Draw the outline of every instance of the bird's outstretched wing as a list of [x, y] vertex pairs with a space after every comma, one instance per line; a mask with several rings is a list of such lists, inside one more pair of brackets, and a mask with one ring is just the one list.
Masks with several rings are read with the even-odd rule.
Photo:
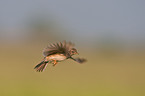
[[87, 61], [86, 59], [82, 58], [75, 58], [75, 60], [79, 63], [83, 63]]
[[71, 59], [79, 63], [83, 63], [87, 61], [87, 60], [83, 58], [78, 58], [80, 57], [76, 58], [72, 58], [71, 56]]
[[68, 51], [72, 48], [73, 48], [74, 44], [70, 42], [62, 41], [64, 42], [55, 43], [51, 44], [48, 46], [43, 50], [43, 54], [45, 57], [50, 55], [59, 53], [67, 55], [69, 55]]

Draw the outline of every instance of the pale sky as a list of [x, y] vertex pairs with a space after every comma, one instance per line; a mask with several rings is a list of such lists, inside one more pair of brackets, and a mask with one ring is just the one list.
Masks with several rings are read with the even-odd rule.
[[104, 34], [111, 31], [116, 33], [124, 38], [145, 38], [145, 0], [0, 0], [0, 28], [19, 28], [23, 27], [23, 25], [26, 19], [33, 14], [35, 14], [38, 12], [42, 12], [42, 14], [50, 14], [59, 20], [61, 24], [67, 28], [70, 32], [74, 32], [73, 34], [77, 36], [79, 37], [77, 38], [84, 38], [89, 37], [95, 38], [97, 37], [95, 36], [103, 33]]

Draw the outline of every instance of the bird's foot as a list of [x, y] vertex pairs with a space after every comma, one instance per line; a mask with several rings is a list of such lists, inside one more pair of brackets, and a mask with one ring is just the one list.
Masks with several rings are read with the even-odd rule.
[[51, 62], [53, 65], [54, 67], [57, 63], [57, 60], [52, 60], [52, 62]]

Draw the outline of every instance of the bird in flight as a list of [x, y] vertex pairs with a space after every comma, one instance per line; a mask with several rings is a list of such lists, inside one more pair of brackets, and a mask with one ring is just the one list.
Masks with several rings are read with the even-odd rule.
[[34, 67], [34, 70], [35, 68], [37, 72], [42, 72], [46, 67], [48, 63], [54, 64], [52, 65], [55, 66], [59, 62], [63, 61], [67, 59], [71, 59], [79, 63], [83, 63], [87, 60], [83, 58], [73, 58], [72, 56], [79, 53], [77, 51], [74, 47], [74, 44], [70, 42], [62, 41], [64, 42], [55, 43], [51, 44], [44, 49], [43, 52], [44, 58], [39, 64]]

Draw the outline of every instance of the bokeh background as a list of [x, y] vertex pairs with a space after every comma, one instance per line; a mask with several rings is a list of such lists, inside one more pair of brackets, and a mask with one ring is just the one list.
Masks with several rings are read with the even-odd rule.
[[[145, 0], [1, 0], [0, 3], [0, 96], [70, 96], [145, 96]], [[39, 63], [42, 59], [42, 50], [46, 47], [49, 42], [55, 42], [62, 41], [65, 40], [74, 42], [80, 54], [79, 56], [87, 59], [88, 61], [83, 64], [79, 64], [71, 60], [68, 60], [60, 63], [56, 66], [48, 65], [45, 71], [41, 73], [37, 72], [33, 69], [35, 65]]]

